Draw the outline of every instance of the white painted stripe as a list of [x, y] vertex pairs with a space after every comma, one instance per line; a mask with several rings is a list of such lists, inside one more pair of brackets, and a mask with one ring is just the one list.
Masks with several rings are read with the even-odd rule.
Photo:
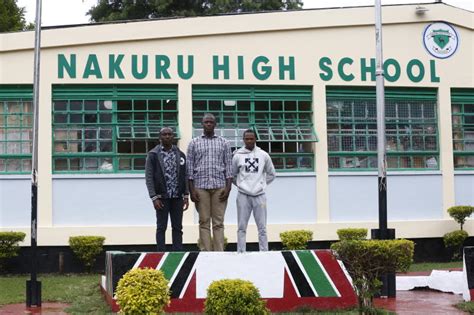
[[155, 269], [158, 270], [160, 270], [162, 265], [163, 265], [169, 253], [167, 251], [162, 257], [160, 261], [156, 267]]
[[336, 293], [338, 297], [341, 297], [341, 295], [331, 278], [328, 274], [324, 266], [319, 259], [316, 254], [314, 250], [311, 250], [311, 252], [317, 263], [318, 263], [326, 278], [331, 285], [333, 289]]
[[289, 277], [294, 289], [295, 289], [296, 293], [299, 298], [301, 298], [301, 295], [295, 283], [291, 273], [287, 265], [286, 266], [286, 263], [284, 267]]
[[195, 262], [185, 283], [179, 297], [181, 299], [183, 298], [186, 291], [192, 278], [192, 277], [196, 270], [196, 262]]
[[140, 257], [137, 260], [132, 268], [133, 269], [137, 269], [138, 267], [141, 263], [145, 257], [146, 253], [142, 253], [141, 255], [140, 253]]
[[182, 266], [186, 259], [189, 255], [189, 252], [186, 252], [184, 256], [182, 258], [169, 281], [169, 285], [171, 288], [171, 285], [174, 281]]
[[315, 295], [315, 297], [317, 297], [319, 296], [315, 288], [314, 287], [312, 282], [299, 258], [295, 251], [291, 251], [291, 252], [295, 259], [302, 272], [306, 279], [306, 280], [313, 291]]

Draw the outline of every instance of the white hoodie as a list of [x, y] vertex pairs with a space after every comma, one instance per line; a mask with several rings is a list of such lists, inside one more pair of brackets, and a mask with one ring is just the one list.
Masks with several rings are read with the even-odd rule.
[[276, 173], [272, 161], [268, 153], [256, 146], [251, 151], [243, 147], [235, 151], [232, 162], [233, 179], [233, 183], [238, 187], [239, 191], [247, 195], [256, 196], [264, 193], [266, 186], [274, 180]]

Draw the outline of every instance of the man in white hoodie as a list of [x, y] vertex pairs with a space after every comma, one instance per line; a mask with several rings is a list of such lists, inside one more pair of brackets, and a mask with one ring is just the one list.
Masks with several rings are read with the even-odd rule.
[[268, 153], [256, 146], [256, 134], [254, 130], [248, 129], [243, 133], [244, 146], [234, 152], [232, 163], [233, 182], [238, 188], [237, 203], [238, 223], [237, 248], [238, 252], [246, 252], [246, 232], [250, 216], [252, 212], [258, 229], [259, 251], [268, 251], [268, 243], [266, 229], [267, 214], [265, 188], [269, 184], [274, 180], [276, 174], [273, 163]]

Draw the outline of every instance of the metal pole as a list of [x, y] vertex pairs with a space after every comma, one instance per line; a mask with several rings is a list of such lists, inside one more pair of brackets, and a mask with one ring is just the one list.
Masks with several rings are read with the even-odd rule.
[[381, 238], [385, 238], [387, 227], [387, 191], [386, 168], [386, 149], [385, 128], [384, 75], [383, 65], [382, 42], [381, 4], [381, 0], [375, 0], [375, 23], [376, 45], [376, 91], [377, 113], [377, 146], [378, 152], [377, 156], [378, 164], [378, 195], [379, 217], [379, 226]]
[[[378, 183], [378, 200], [379, 226], [379, 230], [372, 230], [372, 237], [379, 239], [391, 239], [395, 238], [395, 229], [387, 229], [387, 172], [386, 149], [385, 124], [385, 99], [384, 76], [382, 45], [382, 28], [381, 5], [381, 0], [375, 0], [375, 23], [376, 45], [376, 94], [377, 116], [377, 139]], [[396, 297], [396, 290], [395, 273], [386, 274], [381, 277], [382, 285], [380, 296]]]
[[39, 92], [40, 70], [40, 54], [41, 32], [41, 0], [36, 0], [35, 38], [34, 47], [34, 67], [33, 90], [33, 107], [34, 111], [33, 116], [34, 120], [33, 129], [32, 165], [31, 188], [31, 274], [31, 278], [26, 285], [26, 303], [27, 307], [33, 307], [31, 306], [41, 307], [41, 282], [37, 280], [37, 210], [38, 174], [38, 144]]

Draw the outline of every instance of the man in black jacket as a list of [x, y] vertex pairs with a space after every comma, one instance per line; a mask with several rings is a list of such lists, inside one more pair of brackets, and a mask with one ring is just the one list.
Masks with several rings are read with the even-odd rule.
[[187, 210], [189, 205], [188, 196], [189, 195], [186, 177], [186, 158], [183, 152], [178, 149], [173, 143], [173, 131], [170, 127], [165, 127], [160, 130], [160, 140], [161, 144], [158, 145], [149, 152], [146, 161], [146, 169], [145, 171], [147, 188], [154, 207], [156, 211], [157, 225], [156, 238], [157, 246], [157, 250], [161, 252], [165, 251], [165, 234], [168, 222], [168, 215], [170, 216], [172, 229], [172, 251], [183, 251], [182, 238], [182, 223], [183, 211]]

